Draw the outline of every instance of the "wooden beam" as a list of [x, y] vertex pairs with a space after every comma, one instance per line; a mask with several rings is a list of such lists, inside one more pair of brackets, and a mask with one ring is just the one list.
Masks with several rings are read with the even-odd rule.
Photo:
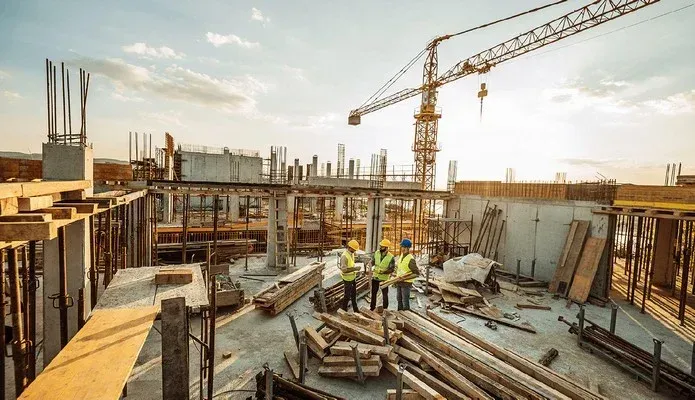
[[53, 197], [50, 195], [46, 195], [44, 196], [26, 197], [22, 197], [18, 198], [18, 206], [20, 212], [28, 212], [50, 207], [53, 206]]
[[[411, 389], [402, 389], [402, 400], [422, 400], [427, 398], [421, 395], [416, 391]], [[387, 395], [386, 400], [396, 400], [397, 396], [396, 389], [387, 389]]]
[[[402, 376], [404, 384], [406, 384], [424, 398], [428, 400], [445, 400], [446, 398], [441, 394], [407, 370], [404, 371]], [[397, 375], [398, 367], [395, 363], [387, 363], [386, 366], [387, 370], [395, 376]]]
[[[355, 361], [354, 357], [348, 356], [325, 356], [322, 361], [323, 365], [328, 366], [355, 366]], [[364, 359], [360, 358], [361, 365], [366, 365], [370, 366], [375, 365], [380, 367], [382, 366], [382, 362], [379, 356], [373, 354], [371, 357]]]
[[8, 222], [6, 223], [0, 223], [0, 241], [21, 241], [44, 240], [54, 239], [57, 235], [57, 228], [53, 222]]
[[47, 213], [51, 215], [53, 220], [71, 220], [76, 218], [76, 214], [77, 212], [75, 208], [71, 207], [62, 207], [56, 206], [52, 207], [35, 211], [35, 213]]
[[157, 272], [155, 273], [154, 280], [156, 285], [177, 284], [187, 284], [193, 282], [193, 273], [191, 269], [187, 268], [176, 268], [172, 269], [162, 268]]
[[23, 213], [21, 214], [17, 214], [6, 216], [0, 216], [0, 222], [48, 222], [52, 221], [52, 215], [47, 213]]
[[0, 183], [0, 199], [10, 198], [22, 196], [22, 183]]
[[18, 200], [15, 196], [11, 198], [0, 198], [0, 216], [4, 216], [16, 214], [19, 210], [18, 205]]
[[456, 305], [452, 305], [451, 307], [459, 311], [485, 319], [494, 321], [500, 324], [515, 328], [532, 333], [536, 333], [535, 328], [531, 325], [527, 323], [517, 323], [507, 319], [503, 318], [496, 318], [475, 310], [470, 309]]
[[61, 202], [56, 204], [56, 206], [65, 207], [70, 207], [75, 208], [77, 213], [84, 214], [92, 214], [96, 213], [99, 204], [93, 203], [69, 202]]
[[[20, 196], [23, 197], [29, 197], [47, 195], [55, 193], [72, 191], [91, 188], [92, 186], [91, 181], [85, 180], [80, 181], [53, 181], [31, 182], [26, 182], [21, 184], [22, 192]], [[11, 197], [9, 196], [3, 196], [0, 187], [0, 197]]]

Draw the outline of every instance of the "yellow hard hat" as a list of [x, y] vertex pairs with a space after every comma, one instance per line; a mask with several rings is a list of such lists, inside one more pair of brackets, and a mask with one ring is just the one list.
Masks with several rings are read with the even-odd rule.
[[379, 244], [380, 247], [385, 247], [387, 248], [391, 246], [391, 242], [387, 239], [383, 239]]
[[353, 239], [348, 242], [348, 247], [351, 248], [356, 251], [359, 250], [359, 243], [355, 240]]

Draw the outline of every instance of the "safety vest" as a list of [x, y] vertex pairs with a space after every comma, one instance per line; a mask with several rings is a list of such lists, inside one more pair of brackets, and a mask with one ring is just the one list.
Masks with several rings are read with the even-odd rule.
[[[401, 256], [397, 266], [397, 270], [396, 273], [397, 277], [403, 276], [411, 273], [409, 266], [409, 262], [414, 258], [410, 253], [403, 257]], [[414, 282], [415, 278], [410, 279], [404, 281], [410, 283]]]
[[388, 271], [388, 267], [394, 257], [394, 256], [391, 252], [387, 252], [386, 256], [381, 260], [381, 253], [378, 249], [374, 255], [375, 261], [375, 265], [373, 269], [374, 275], [373, 274], [374, 279], [381, 281], [385, 281], [389, 278], [389, 274], [384, 272]]
[[[344, 281], [353, 281], [356, 279], [356, 275], [357, 275], [356, 271], [347, 273], [343, 273], [341, 269], [340, 274], [341, 276]], [[342, 254], [346, 256], [347, 260], [347, 266], [350, 268], [354, 267], [355, 263], [354, 259], [351, 253], [347, 250]], [[342, 260], [342, 255], [341, 258]]]

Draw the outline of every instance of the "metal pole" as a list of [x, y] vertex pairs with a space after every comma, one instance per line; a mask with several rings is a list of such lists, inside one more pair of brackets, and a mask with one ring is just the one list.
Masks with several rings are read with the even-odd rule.
[[531, 265], [531, 277], [534, 278], [535, 276], [535, 269], [536, 259], [533, 259]]
[[[3, 325], [3, 329], [0, 329], [0, 343], [4, 344], [0, 350], [0, 357], [2, 360], [2, 365], [0, 365], [0, 379], [3, 383], [0, 387], [0, 399], [5, 399], [5, 370], [6, 366], [5, 349], [5, 334], [4, 323]], [[3, 250], [0, 250], [0, 297], [4, 304], [5, 294], [5, 270], [4, 265], [5, 259]], [[5, 308], [3, 303], [0, 312], [1, 320], [5, 322]], [[693, 356], [693, 361], [695, 366], [695, 350]], [[50, 114], [50, 107], [49, 112]], [[695, 342], [694, 347], [695, 349]]]
[[396, 393], [396, 400], [402, 400], [403, 396], [403, 374], [406, 368], [404, 364], [399, 364], [398, 367], [396, 378], [397, 378]]
[[268, 400], [273, 400], [273, 372], [266, 364], [265, 366], [265, 399]]
[[215, 352], [216, 316], [216, 308], [217, 294], [216, 279], [216, 275], [209, 275], [210, 280], [209, 284], [211, 289], [210, 298], [210, 320], [208, 344], [209, 344], [208, 353], [208, 399], [212, 399], [214, 394]]
[[[17, 397], [21, 394], [26, 384], [25, 343], [22, 310], [22, 304], [18, 260], [18, 250], [15, 248], [9, 250], [8, 270], [9, 274], [10, 304], [11, 308], [13, 331], [12, 349], [14, 364], [15, 388], [15, 393]], [[3, 341], [2, 346], [6, 345]]]
[[354, 344], [356, 345], [351, 345], [353, 355], [355, 362], [358, 379], [361, 383], [364, 383], [365, 379], [358, 350], [358, 345]]
[[519, 280], [521, 265], [520, 266], [521, 260], [519, 259], [517, 259], [517, 266], [516, 271], [515, 284], [517, 285], [519, 284]]
[[[213, 245], [214, 265], [218, 264], [217, 244], [218, 236], [218, 217], [219, 219], [218, 211], [219, 195], [214, 195], [213, 200]], [[208, 263], [208, 268], [210, 265]], [[210, 263], [210, 260], [207, 261]]]
[[693, 341], [693, 349], [691, 355], [691, 368], [690, 375], [694, 377], [695, 377], [695, 341]]
[[299, 335], [297, 327], [296, 322], [292, 313], [288, 313], [287, 315], [290, 321], [291, 326], [296, 345], [299, 350]]
[[580, 305], [579, 318], [578, 340], [578, 342], [581, 346], [582, 338], [583, 340], [584, 323], [585, 313], [585, 309], [584, 305]]
[[615, 334], [616, 321], [617, 315], [618, 307], [615, 303], [611, 303], [611, 310], [610, 329], [610, 333]]
[[246, 197], [246, 201], [245, 230], [245, 236], [246, 240], [245, 251], [245, 271], [248, 271], [248, 267], [249, 245], [249, 223], [250, 197], [248, 194]]
[[299, 341], [299, 381], [301, 384], [305, 384], [306, 374], [307, 350], [306, 335], [301, 334]]
[[[27, 335], [29, 342], [29, 347], [30, 351], [28, 361], [29, 365], [28, 376], [28, 382], [30, 383], [36, 378], [36, 359], [34, 350], [36, 345], [36, 292], [38, 288], [39, 282], [36, 276], [36, 242], [32, 240], [29, 244], [29, 296], [27, 301], [28, 305], [28, 320]], [[2, 264], [2, 260], [0, 257], [0, 267]], [[0, 278], [0, 284], [2, 284], [2, 280]]]
[[65, 231], [65, 227], [59, 227], [58, 232], [59, 268], [59, 304], [60, 326], [60, 337], [61, 349], [67, 345], [68, 341], [68, 319], [67, 310], [68, 306], [67, 301], [68, 292], [67, 283], [67, 267], [66, 254]]
[[653, 338], [654, 346], [654, 353], [652, 377], [652, 386], [651, 388], [655, 393], [658, 389], [660, 374], [661, 352], [661, 348], [663, 341], [657, 340], [659, 339]]
[[384, 315], [382, 319], [383, 334], [387, 345], [390, 343], [390, 338], [388, 324], [388, 319], [386, 315]]

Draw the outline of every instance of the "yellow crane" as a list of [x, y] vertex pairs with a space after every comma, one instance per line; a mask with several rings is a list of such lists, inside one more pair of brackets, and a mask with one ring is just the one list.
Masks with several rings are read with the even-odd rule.
[[[412, 149], [415, 157], [416, 181], [421, 183], [423, 190], [433, 190], [435, 183], [436, 154], [438, 150], [437, 139], [438, 122], [441, 117], [441, 111], [437, 106], [437, 96], [439, 87], [472, 74], [484, 74], [497, 65], [622, 16], [656, 3], [661, 0], [596, 0], [591, 3], [479, 53], [459, 62], [439, 76], [437, 47], [441, 42], [472, 30], [468, 30], [435, 38], [410, 62], [360, 107], [351, 111], [348, 118], [349, 125], [360, 125], [362, 116], [421, 94], [421, 104], [414, 114], [415, 121], [415, 135]], [[422, 85], [415, 88], [405, 89], [384, 97], [383, 93], [414, 64], [426, 53], [423, 71]], [[551, 4], [475, 28], [477, 29], [564, 2], [558, 1]], [[482, 100], [487, 94], [487, 89], [483, 83], [477, 96]], [[422, 211], [427, 213], [427, 207], [423, 207]]]

